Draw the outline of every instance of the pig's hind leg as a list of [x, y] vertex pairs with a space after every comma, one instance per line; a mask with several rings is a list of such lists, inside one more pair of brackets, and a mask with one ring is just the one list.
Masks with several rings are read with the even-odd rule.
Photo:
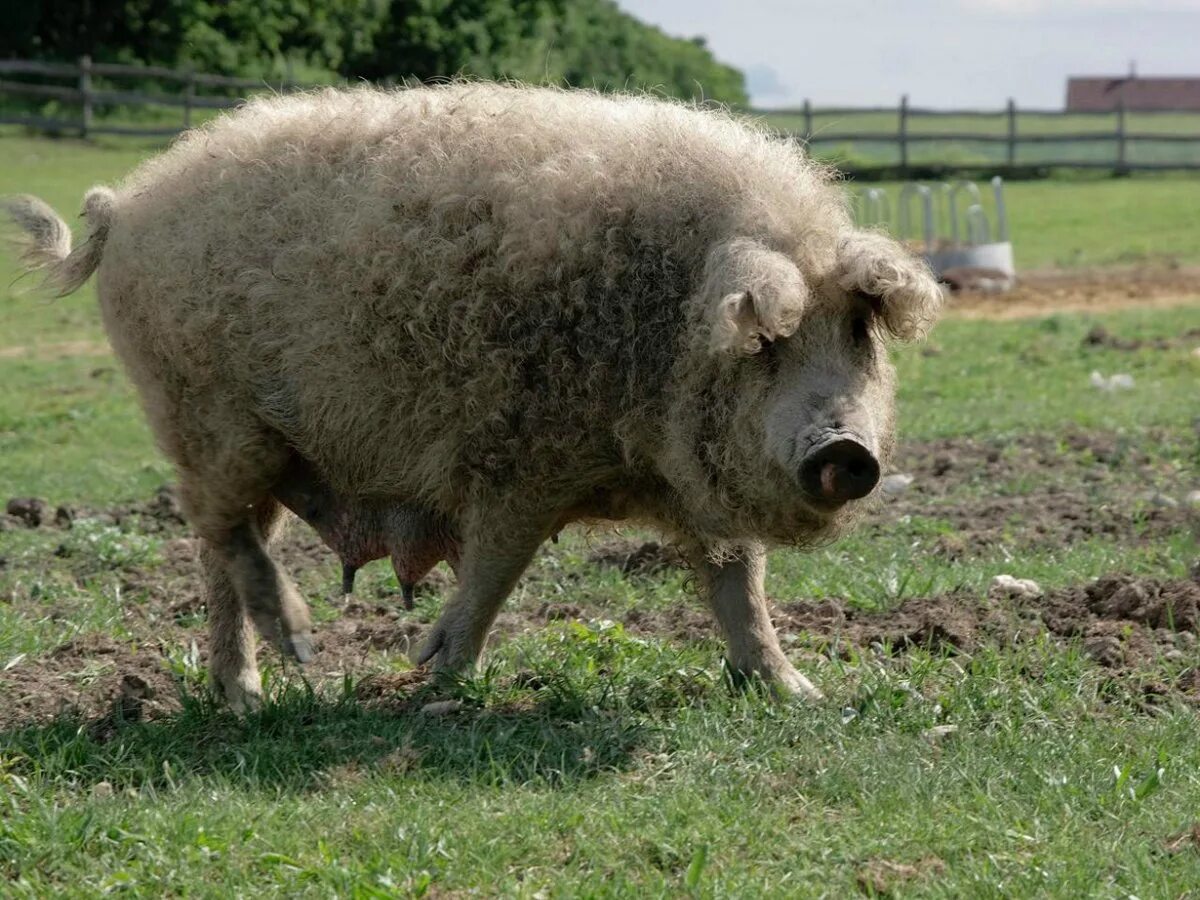
[[[261, 701], [261, 686], [255, 658], [255, 642], [251, 621], [264, 638], [274, 643], [282, 639], [284, 649], [303, 662], [312, 657], [312, 650], [308, 610], [295, 588], [266, 555], [266, 547], [280, 527], [280, 508], [271, 500], [254, 507], [252, 519], [232, 529], [225, 545], [206, 539], [202, 540], [201, 556], [206, 585], [210, 638], [209, 663], [212, 685], [235, 712], [243, 713], [258, 707]], [[278, 600], [263, 599], [273, 594]]]
[[512, 516], [496, 516], [478, 512], [464, 526], [464, 536], [457, 568], [458, 584], [454, 597], [449, 601], [416, 655], [416, 663], [432, 665], [435, 669], [453, 671], [470, 671], [478, 664], [489, 631], [501, 606], [549, 533], [552, 520], [540, 521]]
[[237, 455], [208, 454], [203, 472], [186, 465], [180, 465], [181, 497], [186, 513], [203, 544], [208, 597], [212, 681], [233, 709], [257, 706], [259, 691], [252, 641], [246, 621], [247, 615], [261, 635], [304, 663], [314, 655], [308, 608], [290, 580], [271, 559], [266, 548], [280, 522], [281, 505], [267, 492], [287, 459], [286, 447], [279, 451], [269, 438], [254, 442], [246, 441], [236, 444]]

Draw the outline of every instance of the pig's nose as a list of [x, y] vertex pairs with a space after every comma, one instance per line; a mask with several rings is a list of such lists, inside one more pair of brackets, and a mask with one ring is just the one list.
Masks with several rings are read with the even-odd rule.
[[801, 463], [800, 472], [801, 485], [811, 496], [827, 502], [840, 503], [863, 498], [873, 490], [880, 478], [880, 465], [871, 452], [859, 442], [848, 438], [837, 438], [813, 448]]

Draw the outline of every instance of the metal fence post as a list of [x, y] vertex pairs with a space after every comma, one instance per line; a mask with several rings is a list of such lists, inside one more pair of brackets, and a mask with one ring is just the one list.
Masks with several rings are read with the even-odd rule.
[[88, 138], [92, 126], [93, 114], [91, 72], [91, 59], [89, 55], [84, 55], [79, 58], [79, 71], [78, 88], [81, 93], [81, 137]]
[[811, 102], [808, 98], [805, 98], [803, 106], [804, 136], [805, 143], [810, 142], [813, 134], [813, 118]]
[[1127, 171], [1127, 149], [1126, 126], [1126, 105], [1122, 98], [1118, 101], [1117, 112], [1117, 164], [1116, 168], [1118, 173], [1123, 173]]
[[898, 137], [901, 175], [907, 175], [908, 167], [908, 94], [901, 96], [899, 111], [899, 124]]
[[1017, 110], [1015, 100], [1009, 97], [1007, 105], [1007, 121], [1008, 125], [1007, 140], [1007, 164], [1010, 169], [1015, 166], [1016, 158], [1017, 132]]

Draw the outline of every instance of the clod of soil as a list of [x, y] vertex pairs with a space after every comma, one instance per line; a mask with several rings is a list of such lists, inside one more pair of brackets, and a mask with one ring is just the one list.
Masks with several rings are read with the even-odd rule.
[[1189, 345], [1200, 335], [1200, 329], [1190, 329], [1175, 339], [1159, 338], [1150, 340], [1122, 338], [1109, 332], [1103, 325], [1097, 324], [1084, 336], [1083, 347], [1124, 351], [1135, 351], [1144, 349], [1167, 350], [1177, 347]]
[[964, 593], [906, 600], [898, 608], [885, 612], [863, 612], [834, 599], [815, 604], [796, 602], [782, 606], [776, 622], [782, 632], [804, 632], [845, 655], [852, 648], [862, 649], [877, 644], [902, 649], [915, 646], [968, 652], [985, 643], [1001, 645], [1043, 633], [1065, 640], [1079, 638], [1085, 650], [1103, 666], [1124, 671], [1144, 670], [1162, 659], [1181, 659], [1200, 644], [1200, 584], [1192, 580], [1160, 580], [1113, 574], [1085, 584], [1048, 592], [1044, 597], [995, 595], [983, 598]]
[[37, 528], [48, 518], [49, 506], [43, 499], [29, 497], [31, 498], [11, 498], [6, 505], [6, 513], [30, 528]]

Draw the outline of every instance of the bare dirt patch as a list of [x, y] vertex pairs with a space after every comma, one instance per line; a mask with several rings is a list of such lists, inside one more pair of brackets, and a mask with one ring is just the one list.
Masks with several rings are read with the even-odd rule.
[[865, 894], [884, 897], [891, 896], [894, 891], [912, 880], [943, 873], [946, 867], [942, 860], [933, 856], [928, 856], [910, 864], [884, 859], [872, 859], [861, 869], [857, 877], [858, 886]]
[[90, 634], [67, 642], [46, 655], [35, 660], [10, 662], [0, 681], [0, 728], [42, 721], [61, 715], [84, 718], [102, 729], [104, 721], [119, 717], [127, 721], [154, 717], [179, 708], [178, 692], [175, 679], [166, 665], [162, 647], [152, 643], [131, 643], [100, 634]]
[[967, 292], [954, 295], [949, 304], [951, 314], [967, 318], [1006, 319], [1033, 317], [1058, 312], [1101, 312], [1132, 307], [1161, 308], [1200, 303], [1200, 267], [1148, 267], [1127, 269], [1070, 270], [1022, 273], [1016, 286], [1006, 294]]
[[[1200, 584], [1191, 580], [1161, 580], [1115, 575], [1053, 591], [1034, 601], [979, 597], [965, 592], [908, 600], [889, 611], [864, 611], [840, 599], [783, 601], [774, 605], [773, 616], [784, 643], [801, 655], [834, 655], [845, 658], [883, 646], [902, 653], [915, 648], [967, 655], [986, 645], [1005, 647], [1046, 634], [1059, 643], [1077, 642], [1096, 663], [1117, 675], [1152, 676], [1147, 691], [1200, 703], [1200, 670], [1181, 666], [1195, 657], [1200, 639]], [[95, 633], [71, 640], [38, 659], [18, 660], [2, 676], [0, 729], [15, 728], [67, 715], [83, 721], [98, 740], [123, 722], [159, 716], [179, 708], [177, 679], [170, 662], [192, 640], [201, 656], [206, 645], [202, 632], [173, 625], [169, 608], [154, 623], [155, 640], [131, 618], [130, 627], [145, 634], [129, 641]], [[350, 601], [339, 618], [322, 626], [317, 637], [318, 657], [303, 673], [310, 682], [335, 686], [346, 676], [363, 679], [356, 690], [361, 699], [406, 703], [426, 679], [421, 671], [381, 672], [378, 652], [407, 653], [427, 626], [406, 617], [391, 604]], [[633, 632], [682, 641], [712, 640], [717, 632], [709, 615], [692, 601], [663, 609], [629, 611], [623, 624]], [[497, 630], [509, 634], [540, 628], [549, 620], [590, 617], [585, 609], [556, 603], [528, 613], [506, 612]], [[259, 664], [279, 666], [277, 654], [263, 647]], [[1175, 663], [1178, 674], [1164, 681], [1163, 663]]]
[[31, 358], [39, 360], [48, 360], [75, 357], [91, 357], [112, 356], [112, 351], [107, 341], [77, 340], [73, 341], [37, 344], [33, 345], [13, 345], [0, 347], [0, 359], [16, 359]]
[[[878, 514], [865, 526], [869, 533], [885, 533], [909, 517], [917, 516], [944, 521], [950, 528], [939, 540], [937, 551], [953, 559], [994, 553], [997, 547], [1020, 551], [1047, 546], [1065, 546], [1097, 536], [1122, 541], [1143, 540], [1199, 526], [1200, 512], [1185, 500], [1188, 493], [1200, 486], [1196, 474], [1172, 461], [1200, 452], [1200, 436], [1193, 446], [1171, 446], [1172, 437], [1162, 434], [1138, 437], [1102, 432], [1070, 432], [1061, 437], [1030, 435], [1009, 439], [956, 438], [902, 445], [893, 465], [894, 470], [913, 475], [913, 483], [902, 494], [884, 499]], [[1148, 445], [1175, 452], [1155, 455], [1146, 451]]]
[[1200, 342], [1200, 328], [1192, 328], [1173, 338], [1158, 338], [1150, 340], [1123, 337], [1109, 331], [1105, 326], [1097, 324], [1090, 329], [1081, 342], [1086, 349], [1101, 349], [1131, 352], [1147, 349], [1166, 351], [1182, 347], [1193, 348]]
[[653, 541], [643, 541], [622, 537], [614, 537], [601, 542], [588, 557], [588, 562], [600, 567], [617, 568], [623, 575], [653, 575], [668, 569], [685, 567], [685, 562], [676, 548]]
[[[1200, 669], [1183, 665], [1196, 659], [1200, 636], [1200, 582], [1187, 579], [1163, 580], [1118, 574], [1051, 591], [1036, 600], [980, 596], [966, 591], [925, 598], [912, 598], [887, 611], [866, 611], [840, 599], [782, 601], [775, 604], [771, 614], [784, 643], [804, 654], [833, 655], [844, 659], [876, 648], [902, 652], [917, 648], [954, 654], [969, 654], [985, 646], [1006, 647], [1046, 635], [1062, 645], [1076, 641], [1091, 659], [1117, 676], [1160, 675], [1164, 662], [1181, 671], [1168, 683], [1159, 679], [1150, 681], [1151, 693], [1177, 696], [1200, 705]], [[684, 641], [712, 638], [716, 632], [708, 615], [695, 604], [682, 604], [665, 610], [631, 612], [624, 622], [632, 631]]]
[[[1166, 447], [1167, 435], [1132, 442], [1122, 435], [1088, 432], [1057, 438], [1027, 436], [1007, 441], [956, 439], [906, 445], [896, 465], [915, 476], [909, 490], [884, 502], [866, 527], [884, 535], [918, 516], [938, 520], [947, 530], [933, 540], [932, 552], [962, 556], [993, 554], [999, 545], [1021, 551], [1048, 543], [1059, 546], [1098, 535], [1129, 542], [1195, 525], [1198, 513], [1185, 504], [1157, 505], [1143, 498], [1148, 485], [1175, 495], [1189, 488], [1174, 460], [1196, 448], [1147, 453], [1145, 446]], [[96, 510], [20, 497], [0, 521], [2, 528], [38, 530], [52, 536], [43, 559], [20, 555], [1, 563], [11, 570], [54, 571], [87, 578], [66, 549], [71, 531], [82, 518], [96, 519], [132, 533], [155, 535], [160, 541], [159, 564], [108, 570], [104, 577], [117, 579], [124, 597], [122, 637], [85, 633], [45, 654], [0, 661], [0, 728], [15, 727], [69, 713], [93, 724], [99, 735], [118, 718], [151, 718], [178, 707], [176, 676], [183, 656], [205, 658], [204, 607], [196, 542], [186, 530], [174, 493], [166, 487], [147, 500]], [[1039, 634], [1079, 643], [1098, 663], [1119, 674], [1197, 653], [1200, 589], [1193, 580], [1159, 581], [1118, 575], [1048, 593], [1038, 601], [1001, 600], [964, 593], [913, 599], [888, 612], [865, 612], [841, 600], [782, 600], [774, 611], [784, 641], [799, 653], [844, 654], [876, 644], [902, 649], [920, 646], [966, 654], [985, 644], [1005, 645]], [[428, 612], [406, 613], [396, 598], [360, 585], [355, 597], [330, 597], [335, 616], [317, 627], [318, 656], [304, 676], [317, 683], [372, 675], [378, 690], [388, 663], [408, 654], [427, 628]], [[613, 534], [593, 545], [586, 564], [634, 578], [660, 577], [685, 565], [673, 549], [652, 541]], [[311, 591], [337, 595], [335, 557], [309, 529], [295, 522], [275, 551], [276, 559]], [[633, 609], [623, 619], [631, 631], [689, 641], [713, 639], [712, 618], [692, 600], [663, 609]], [[506, 607], [496, 625], [498, 639], [564, 620], [594, 618], [596, 611], [569, 591], [544, 602]], [[0, 599], [29, 605], [29, 616], [55, 618], [70, 614], [31, 594]], [[1161, 690], [1200, 699], [1200, 669], [1194, 667]], [[447, 593], [452, 582], [437, 572], [422, 588], [422, 596]], [[260, 663], [279, 667], [278, 654], [263, 647]], [[565, 585], [583, 577], [565, 572]]]
[[902, 650], [917, 646], [937, 650], [971, 652], [984, 644], [1003, 645], [1044, 634], [1063, 640], [1080, 639], [1084, 650], [1102, 666], [1119, 671], [1146, 671], [1162, 660], [1183, 660], [1196, 649], [1199, 635], [1200, 584], [1192, 580], [1163, 580], [1111, 574], [1089, 583], [1050, 591], [1043, 598], [1018, 600], [975, 596], [965, 593], [907, 600], [887, 612], [862, 611], [835, 599], [819, 603], [793, 602], [780, 605], [777, 621], [782, 630], [804, 634], [841, 656], [876, 644]]

